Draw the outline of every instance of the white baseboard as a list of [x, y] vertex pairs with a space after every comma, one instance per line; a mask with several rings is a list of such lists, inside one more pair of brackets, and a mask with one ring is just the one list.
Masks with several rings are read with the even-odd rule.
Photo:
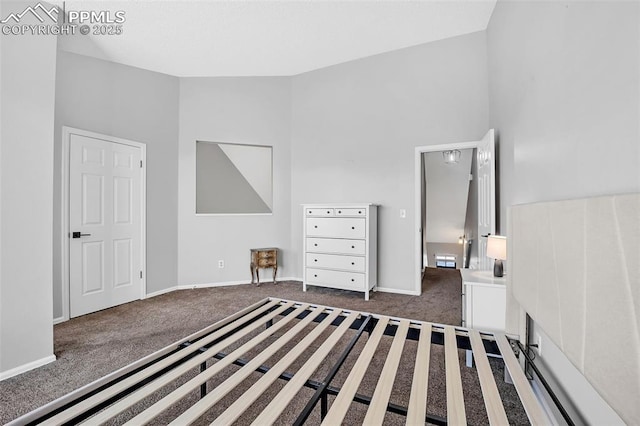
[[54, 318], [53, 321], [53, 325], [59, 324], [68, 320], [68, 318], [63, 317], [65, 316], [59, 316], [61, 317]]
[[145, 299], [158, 296], [169, 293], [174, 291], [183, 290], [188, 290], [202, 288], [206, 288], [228, 286], [240, 285], [249, 283], [246, 281], [229, 281], [227, 282], [205, 283], [181, 285], [174, 286], [169, 288], [150, 293], [146, 295]]
[[14, 368], [0, 373], [0, 381], [7, 379], [34, 369], [55, 361], [56, 359], [55, 355], [51, 355], [40, 359]]
[[[184, 290], [204, 288], [222, 287], [227, 286], [248, 285], [251, 283], [245, 280], [240, 281], [230, 281], [220, 282], [206, 283], [190, 284], [174, 286], [172, 287], [147, 294], [145, 298], [149, 298], [157, 296], [178, 290]], [[278, 277], [277, 281], [302, 281], [302, 279], [298, 277]], [[271, 280], [263, 280], [262, 283], [271, 283]]]
[[381, 287], [376, 287], [375, 291], [388, 293], [392, 293], [406, 295], [419, 296], [421, 293], [414, 290], [392, 289], [390, 288]]
[[178, 286], [174, 286], [166, 289], [161, 290], [146, 294], [145, 299], [158, 296], [164, 294], [172, 292], [176, 290], [178, 290], [181, 288]]
[[188, 285], [181, 285], [176, 288], [182, 290], [191, 289], [207, 288], [218, 287], [230, 286], [245, 285], [249, 284], [251, 283], [245, 280], [241, 281], [231, 281], [221, 282], [207, 283], [203, 283]]
[[[182, 290], [187, 289], [207, 288], [216, 287], [233, 286], [242, 285], [251, 285], [251, 283], [245, 280], [243, 281], [229, 281], [225, 282], [205, 283], [189, 285], [181, 285], [176, 288]], [[285, 281], [302, 281], [301, 279], [292, 277], [279, 277], [276, 282]], [[272, 280], [268, 279], [265, 279], [260, 282], [265, 283], [272, 283]]]
[[280, 279], [279, 277], [277, 281], [299, 281], [301, 284], [303, 280], [303, 279], [299, 277], [281, 277]]

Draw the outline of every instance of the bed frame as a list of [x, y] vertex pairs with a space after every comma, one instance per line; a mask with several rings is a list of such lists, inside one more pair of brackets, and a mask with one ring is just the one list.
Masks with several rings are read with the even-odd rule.
[[[507, 330], [524, 338], [529, 334], [524, 328], [534, 322], [600, 396], [626, 424], [640, 424], [640, 326], [640, 193], [632, 193], [518, 205], [510, 207], [508, 260], [509, 281], [508, 298], [513, 297], [513, 304], [519, 311], [518, 329]], [[567, 393], [570, 401], [576, 392], [568, 383], [556, 387]], [[576, 422], [580, 422], [580, 407], [575, 407]], [[592, 404], [588, 399], [582, 397], [581, 405]], [[539, 364], [546, 364], [542, 356]]]
[[[277, 380], [286, 380], [285, 384], [252, 423], [261, 425], [274, 423], [304, 386], [313, 392], [293, 424], [304, 424], [320, 402], [321, 424], [341, 424], [356, 403], [368, 405], [364, 424], [381, 424], [387, 411], [406, 416], [406, 424], [467, 424], [458, 349], [473, 350], [478, 377], [488, 418], [491, 424], [508, 424], [507, 416], [486, 354], [501, 355], [531, 424], [549, 424], [549, 419], [535, 397], [508, 338], [504, 334], [479, 332], [462, 328], [272, 298], [266, 298], [196, 333], [15, 420], [10, 425], [39, 424], [75, 424], [88, 419], [91, 424], [101, 424], [125, 413], [131, 407], [177, 379], [185, 382], [167, 394], [159, 396], [146, 409], [133, 412], [126, 423], [138, 425], [150, 422], [188, 395], [200, 394], [192, 405], [187, 405], [172, 424], [191, 424], [250, 375], [263, 373], [242, 395], [227, 406], [212, 424], [229, 424], [236, 420]], [[430, 351], [433, 345], [443, 345], [446, 377], [446, 418], [428, 414], [427, 409]], [[388, 345], [384, 363], [373, 394], [369, 396], [356, 393], [367, 373], [375, 352]], [[399, 406], [389, 402], [397, 371], [413, 375], [408, 406]], [[347, 365], [345, 361], [359, 341], [361, 349], [349, 372], [342, 388], [332, 385], [337, 373]], [[416, 348], [415, 365], [400, 365], [405, 342], [413, 340]], [[312, 378], [319, 365], [329, 356], [333, 363], [324, 377]], [[226, 370], [228, 377], [213, 388], [206, 387], [210, 379]], [[286, 351], [271, 367], [264, 364], [276, 353], [281, 354], [284, 347]], [[306, 361], [292, 373], [292, 363], [303, 354]], [[378, 347], [384, 335], [391, 343]], [[234, 348], [229, 354], [222, 351], [229, 347]]]

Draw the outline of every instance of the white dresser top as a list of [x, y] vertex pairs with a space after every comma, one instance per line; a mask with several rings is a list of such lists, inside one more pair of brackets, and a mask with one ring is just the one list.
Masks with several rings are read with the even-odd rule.
[[493, 270], [483, 270], [463, 269], [459, 269], [462, 276], [463, 284], [473, 284], [491, 286], [506, 286], [506, 277], [493, 277]]
[[322, 204], [318, 203], [312, 204], [302, 204], [303, 207], [307, 208], [307, 207], [311, 208], [316, 207], [322, 208], [327, 207], [336, 207], [340, 208], [355, 207], [363, 207], [368, 206], [377, 207], [379, 204], [369, 203], [326, 203]]

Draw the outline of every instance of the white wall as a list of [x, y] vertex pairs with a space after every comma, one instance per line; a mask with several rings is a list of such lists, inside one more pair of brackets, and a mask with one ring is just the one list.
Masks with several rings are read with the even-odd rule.
[[469, 190], [472, 158], [474, 149], [466, 149], [461, 151], [460, 161], [455, 164], [448, 164], [444, 162], [442, 152], [428, 152], [423, 154], [425, 170], [426, 202], [426, 215], [425, 238], [427, 242], [458, 244], [458, 240], [464, 233], [466, 215]]
[[55, 141], [54, 246], [54, 317], [61, 317], [62, 311], [61, 242], [61, 192], [62, 178], [61, 167], [62, 125], [145, 143], [147, 149], [147, 293], [154, 293], [177, 285], [177, 261], [178, 145], [178, 78], [80, 55], [60, 51], [57, 64]]
[[[0, 90], [2, 94], [0, 112], [0, 340], [0, 378], [11, 376], [21, 371], [53, 360], [52, 289], [52, 184], [56, 43], [56, 36], [3, 36], [0, 43]], [[0, 5], [0, 16], [6, 16], [11, 12], [22, 12], [27, 3], [3, 1]]]
[[[519, 2], [499, 1], [493, 13], [487, 32], [487, 39], [490, 97], [490, 125], [498, 130], [499, 138], [500, 209], [503, 219], [510, 205], [526, 203], [640, 191], [640, 71], [638, 42], [640, 34], [639, 6], [638, 2]], [[567, 372], [570, 362], [546, 339], [540, 362], [549, 368], [580, 410], [594, 423], [611, 424], [620, 421], [600, 399], [578, 377], [577, 371]], [[506, 223], [501, 220], [500, 229], [506, 231]]]
[[[299, 276], [292, 258], [290, 243], [291, 216], [290, 211], [291, 160], [290, 152], [291, 86], [289, 78], [267, 77], [263, 78], [180, 78], [179, 137], [179, 222], [178, 280], [180, 285], [189, 285], [234, 282], [250, 282], [250, 248], [275, 246], [281, 249], [278, 278]], [[273, 145], [273, 213], [269, 215], [195, 215], [195, 163], [196, 140], [250, 144]], [[218, 260], [225, 260], [225, 269], [218, 269]]]
[[[378, 268], [379, 286], [402, 291], [414, 291], [416, 269], [414, 247], [415, 235], [414, 222], [414, 147], [419, 146], [479, 140], [488, 130], [488, 99], [484, 32], [467, 35], [383, 54], [299, 75], [293, 78], [292, 161], [292, 235], [297, 272], [301, 269], [302, 236], [301, 203], [368, 202], [380, 204], [378, 231]], [[407, 210], [407, 217], [402, 219], [399, 214], [400, 209]]]
[[505, 217], [508, 205], [640, 191], [640, 150], [638, 118], [640, 114], [639, 94], [639, 21], [638, 2], [609, 1], [605, 2], [519, 2], [499, 1], [493, 13], [487, 32], [491, 126], [497, 129], [499, 142], [501, 217]]

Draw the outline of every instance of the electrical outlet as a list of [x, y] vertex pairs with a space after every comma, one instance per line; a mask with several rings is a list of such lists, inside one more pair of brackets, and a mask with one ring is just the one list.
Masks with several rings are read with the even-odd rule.
[[542, 354], [542, 342], [541, 335], [537, 333], [535, 335], [535, 344], [537, 344], [537, 348], [536, 349], [538, 355], [541, 356]]
[[218, 260], [218, 268], [222, 269], [223, 268], [225, 267], [225, 263], [224, 260]]

